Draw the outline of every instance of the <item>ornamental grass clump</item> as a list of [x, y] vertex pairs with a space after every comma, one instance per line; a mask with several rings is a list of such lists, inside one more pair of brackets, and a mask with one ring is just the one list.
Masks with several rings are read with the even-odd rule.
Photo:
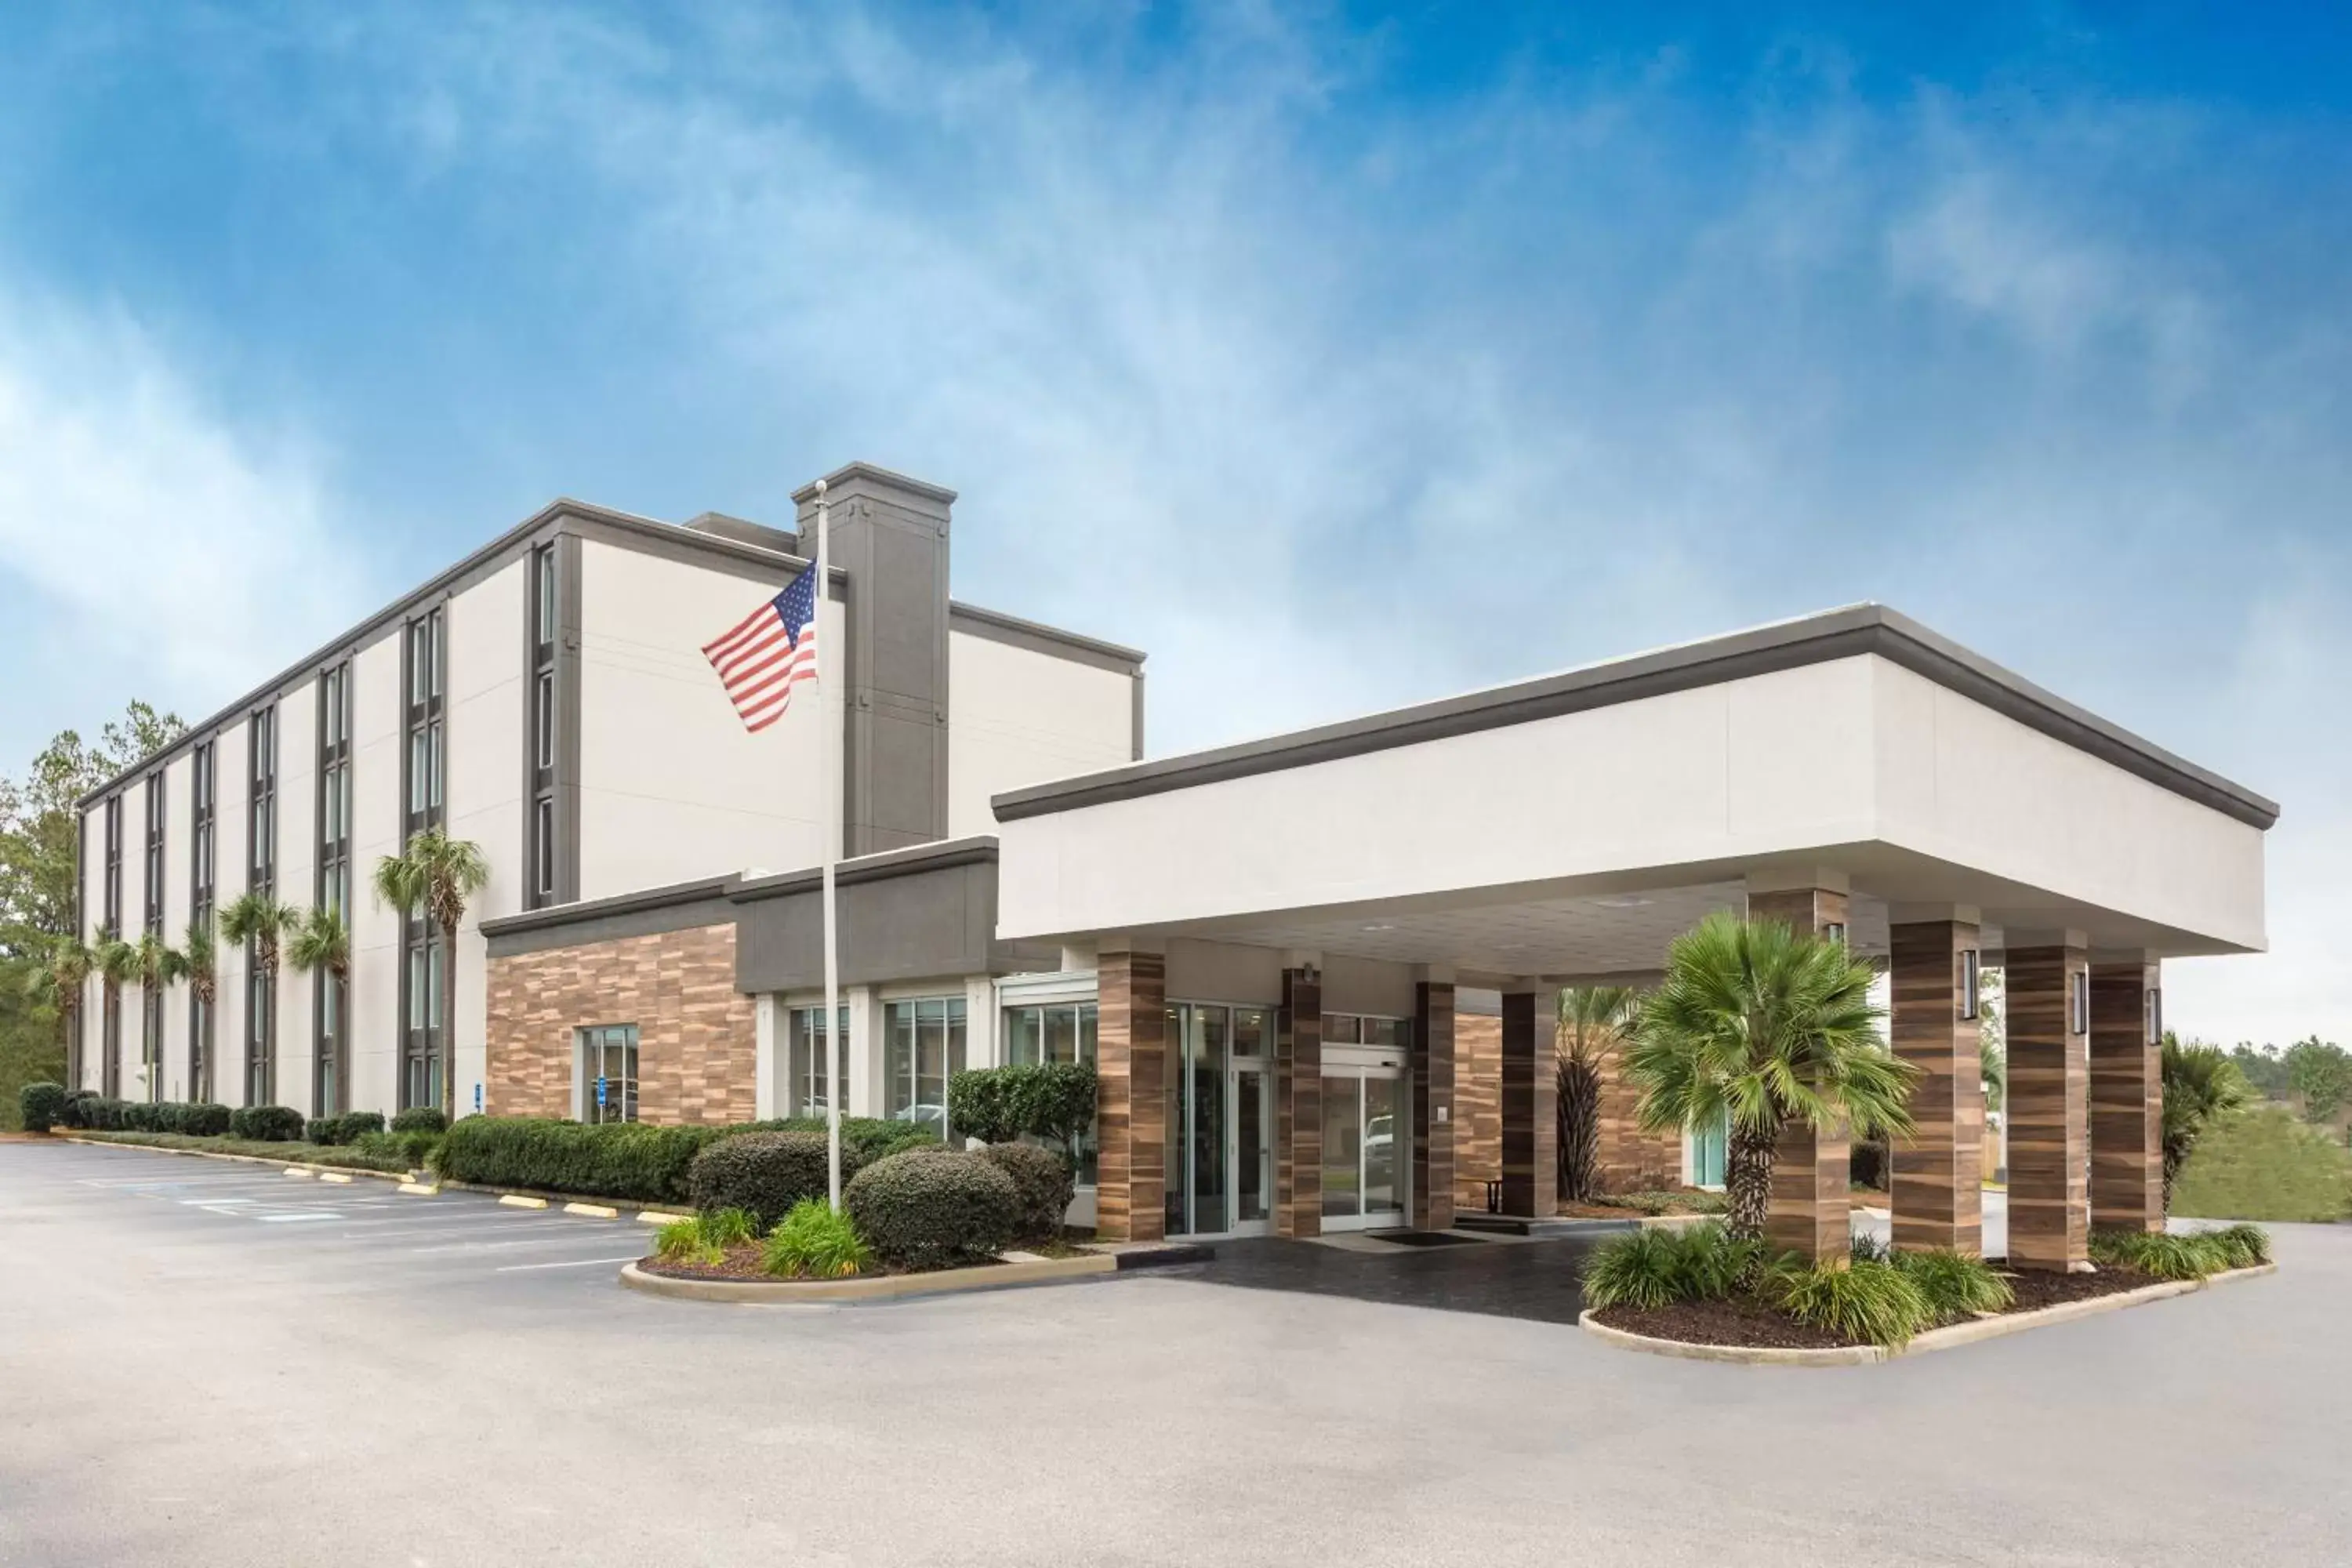
[[667, 1260], [716, 1266], [723, 1261], [728, 1247], [754, 1240], [758, 1233], [752, 1216], [741, 1209], [727, 1208], [705, 1212], [662, 1226], [656, 1237], [656, 1254]]
[[2270, 1263], [2273, 1256], [2270, 1236], [2261, 1226], [2242, 1222], [2207, 1234], [2207, 1238], [2228, 1256], [2231, 1268], [2252, 1268]]
[[1614, 1237], [1595, 1249], [1585, 1264], [1582, 1281], [1585, 1303], [1596, 1310], [1619, 1306], [1649, 1310], [1685, 1300], [1719, 1300], [1731, 1295], [1760, 1273], [1766, 1258], [1760, 1242], [1731, 1236], [1720, 1224], [1709, 1223], [1681, 1228], [1646, 1227]]
[[2160, 1280], [2192, 1280], [2239, 1268], [2257, 1266], [2270, 1261], [2270, 1237], [2262, 1228], [2246, 1223], [2216, 1231], [2179, 1234], [2095, 1229], [2089, 1239], [2092, 1260], [2104, 1266], [2131, 1269]]
[[1892, 1251], [1886, 1259], [1918, 1289], [1935, 1323], [1947, 1323], [1979, 1315], [2003, 1312], [2014, 1304], [2014, 1291], [2006, 1280], [1981, 1260], [1945, 1248]]
[[1775, 1269], [1767, 1284], [1772, 1300], [1795, 1320], [1852, 1342], [1898, 1349], [1932, 1321], [1928, 1302], [1916, 1283], [1893, 1263], [1864, 1259], [1844, 1267], [1791, 1264]]
[[796, 1279], [835, 1279], [856, 1275], [872, 1267], [871, 1254], [846, 1215], [835, 1210], [821, 1199], [810, 1198], [798, 1203], [768, 1236], [762, 1264], [770, 1274]]

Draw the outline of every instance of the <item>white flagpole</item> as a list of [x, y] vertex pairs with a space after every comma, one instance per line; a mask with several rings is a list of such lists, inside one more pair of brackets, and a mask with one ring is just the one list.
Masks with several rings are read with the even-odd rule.
[[829, 508], [826, 481], [816, 480], [817, 537], [813, 626], [818, 631], [817, 670], [818, 707], [824, 733], [823, 754], [826, 800], [822, 852], [823, 939], [824, 980], [824, 1079], [827, 1084], [828, 1189], [830, 1205], [837, 1213], [842, 1207], [841, 1118], [845, 1085], [840, 1081], [841, 1044], [838, 1008], [838, 967], [835, 913], [835, 865], [843, 836], [842, 730], [846, 713], [834, 703], [833, 670], [836, 668], [833, 636], [823, 632], [822, 621], [829, 595]]

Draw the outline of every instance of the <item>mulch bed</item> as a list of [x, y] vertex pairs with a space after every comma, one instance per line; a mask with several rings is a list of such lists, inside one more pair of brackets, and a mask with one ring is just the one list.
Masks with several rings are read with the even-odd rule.
[[[1837, 1348], [1861, 1342], [1798, 1322], [1750, 1296], [1717, 1300], [1687, 1301], [1651, 1310], [1615, 1307], [1596, 1311], [1595, 1320], [1610, 1328], [1679, 1342], [1758, 1348]], [[2023, 1312], [2136, 1289], [2159, 1281], [2137, 1271], [2104, 1266], [2097, 1274], [2058, 1274], [2038, 1271], [2007, 1272], [2002, 1260], [1991, 1260], [1995, 1268], [2002, 1268], [2016, 1298], [2010, 1313]]]
[[[769, 1274], [763, 1267], [763, 1246], [756, 1241], [727, 1247], [721, 1261], [714, 1266], [698, 1260], [668, 1258], [655, 1253], [638, 1260], [637, 1268], [644, 1272], [681, 1279], [780, 1281], [788, 1277]], [[862, 1271], [856, 1278], [913, 1273], [920, 1271], [878, 1264]]]

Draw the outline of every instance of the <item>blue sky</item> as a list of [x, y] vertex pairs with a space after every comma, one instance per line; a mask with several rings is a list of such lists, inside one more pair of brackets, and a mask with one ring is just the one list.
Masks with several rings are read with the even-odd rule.
[[15, 7], [0, 68], [0, 611], [38, 676], [0, 696], [0, 756], [143, 695], [203, 711], [560, 493], [676, 520], [707, 509], [780, 518], [793, 485], [857, 456], [957, 487], [959, 595], [1149, 648], [1155, 751], [1207, 743], [1865, 598], [1881, 599], [2287, 806], [2271, 846], [2273, 954], [2172, 967], [2173, 1019], [2221, 1038], [2352, 1037], [2342, 889], [2352, 882], [2352, 22], [2196, 6], [1655, 8], [1368, 6], [511, 7]]

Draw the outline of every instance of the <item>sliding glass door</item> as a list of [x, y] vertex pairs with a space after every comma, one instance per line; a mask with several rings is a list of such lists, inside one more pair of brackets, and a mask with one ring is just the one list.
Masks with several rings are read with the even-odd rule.
[[1181, 1003], [1168, 1006], [1165, 1169], [1165, 1226], [1169, 1236], [1263, 1233], [1266, 1226], [1271, 1189], [1270, 1009]]

